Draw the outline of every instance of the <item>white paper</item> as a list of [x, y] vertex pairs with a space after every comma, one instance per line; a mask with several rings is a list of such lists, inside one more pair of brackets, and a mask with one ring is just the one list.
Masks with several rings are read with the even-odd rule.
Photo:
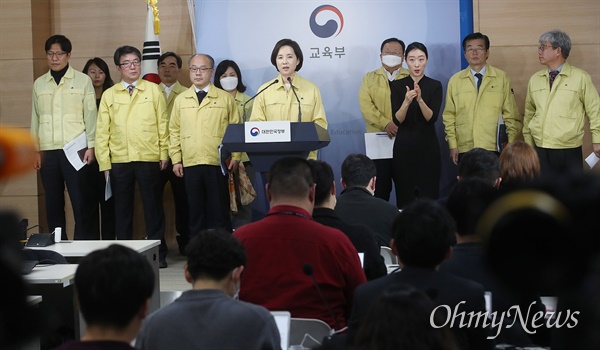
[[596, 154], [592, 152], [585, 160], [588, 165], [589, 165], [590, 169], [594, 167], [600, 160], [600, 158], [595, 155]]
[[79, 152], [87, 148], [87, 142], [86, 133], [84, 132], [73, 140], [66, 144], [63, 148], [63, 150], [67, 158], [73, 167], [78, 171], [87, 164], [82, 161]]
[[373, 133], [364, 133], [365, 141], [366, 155], [372, 159], [389, 159], [393, 158], [393, 145], [396, 137], [389, 138], [386, 132], [375, 132]]
[[105, 201], [106, 201], [112, 197], [112, 189], [110, 181], [110, 173], [109, 173], [106, 178], [105, 195]]

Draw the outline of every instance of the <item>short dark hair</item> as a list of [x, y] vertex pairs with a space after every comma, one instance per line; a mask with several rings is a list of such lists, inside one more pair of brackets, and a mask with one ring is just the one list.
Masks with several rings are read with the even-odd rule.
[[305, 158], [291, 156], [278, 159], [271, 165], [268, 183], [270, 192], [273, 197], [282, 196], [286, 196], [298, 198], [303, 197], [309, 193], [310, 189], [314, 183], [310, 164]]
[[450, 192], [446, 206], [448, 211], [454, 219], [456, 224], [457, 234], [461, 236], [468, 236], [475, 235], [476, 231], [475, 229], [480, 218], [488, 207], [498, 196], [498, 191], [488, 183], [476, 178], [469, 178], [456, 183]]
[[414, 287], [403, 283], [397, 283], [385, 290], [369, 309], [357, 332], [353, 349], [357, 350], [376, 349], [422, 349], [453, 350], [458, 349], [451, 331], [448, 326], [438, 328], [431, 325], [432, 319], [438, 324], [443, 324], [441, 314], [435, 313], [435, 305], [428, 295]]
[[181, 69], [182, 67], [182, 58], [178, 55], [175, 53], [171, 51], [168, 51], [164, 53], [158, 58], [157, 65], [158, 66], [168, 57], [174, 57], [176, 60], [178, 68]]
[[141, 62], [141, 52], [135, 47], [127, 45], [117, 48], [116, 50], [113, 57], [115, 65], [120, 66], [121, 62], [120, 63], [120, 58], [125, 55], [130, 54], [135, 54]]
[[487, 182], [493, 185], [500, 176], [500, 164], [499, 157], [493, 152], [480, 148], [474, 148], [463, 155], [458, 165], [458, 174], [461, 178], [461, 180], [467, 178], [477, 178]]
[[211, 229], [202, 231], [193, 236], [186, 248], [187, 262], [188, 270], [193, 280], [200, 279], [211, 279], [215, 281], [220, 281], [228, 275], [233, 269], [246, 264], [246, 257], [245, 250], [240, 241], [229, 232], [222, 229]]
[[88, 74], [91, 65], [94, 64], [105, 73], [105, 80], [102, 89], [102, 91], [106, 91], [106, 90], [114, 85], [114, 83], [111, 77], [108, 65], [104, 60], [98, 57], [94, 57], [94, 58], [88, 60], [84, 67], [83, 72], [84, 74]]
[[394, 243], [398, 253], [399, 258], [405, 266], [427, 268], [433, 268], [440, 264], [443, 260], [454, 239], [455, 229], [455, 225], [454, 221], [448, 212], [439, 204], [435, 201], [428, 199], [417, 199], [404, 208], [397, 217], [393, 226], [393, 233]]
[[427, 49], [425, 45], [419, 42], [414, 42], [410, 44], [409, 44], [405, 51], [404, 56], [405, 54], [405, 59], [407, 58], [408, 54], [412, 51], [416, 49], [418, 49], [424, 52], [427, 59], [428, 59], [428, 53]]
[[392, 42], [396, 42], [400, 44], [404, 53], [406, 47], [404, 42], [402, 40], [395, 38], [388, 38], [382, 42], [380, 49], [380, 52], [383, 52], [383, 48], [385, 44]]
[[372, 178], [376, 176], [377, 171], [374, 161], [365, 155], [363, 154], [349, 154], [342, 163], [341, 172], [342, 179], [344, 182], [347, 187], [355, 186], [367, 186]]
[[295, 71], [299, 71], [303, 64], [303, 54], [301, 49], [298, 43], [291, 39], [280, 39], [276, 44], [272, 52], [271, 57], [271, 62], [277, 69], [277, 64], [276, 59], [280, 49], [284, 46], [290, 46], [299, 60], [298, 66], [297, 64]]
[[97, 325], [113, 327], [121, 329], [127, 326], [151, 296], [154, 290], [155, 273], [146, 258], [135, 251], [122, 245], [113, 244], [107, 248], [94, 251], [81, 260], [75, 275], [75, 284], [81, 312], [86, 322], [90, 325]]
[[45, 51], [51, 50], [50, 49], [53, 44], [59, 44], [62, 50], [67, 53], [71, 53], [72, 49], [72, 45], [70, 40], [63, 35], [58, 35], [58, 34], [52, 36], [46, 40], [45, 45]]
[[312, 170], [313, 178], [316, 185], [315, 194], [315, 205], [319, 205], [325, 202], [329, 198], [333, 184], [334, 178], [332, 167], [327, 163], [323, 161], [315, 160], [308, 160], [311, 166]]
[[463, 39], [462, 43], [463, 51], [465, 51], [466, 50], [467, 42], [472, 40], [483, 39], [485, 44], [485, 49], [489, 51], [490, 45], [490, 41], [488, 36], [483, 34], [479, 32], [475, 32], [468, 35]]
[[238, 78], [238, 84], [236, 90], [242, 93], [246, 91], [246, 87], [243, 83], [241, 70], [237, 64], [232, 60], [222, 60], [218, 65], [215, 71], [214, 81], [214, 85], [222, 90], [222, 86], [220, 82], [220, 76], [224, 74], [226, 70], [230, 67], [234, 69]]

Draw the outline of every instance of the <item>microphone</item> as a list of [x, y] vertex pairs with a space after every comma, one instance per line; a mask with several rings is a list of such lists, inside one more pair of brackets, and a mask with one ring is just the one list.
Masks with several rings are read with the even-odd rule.
[[314, 271], [313, 266], [309, 263], [307, 263], [303, 265], [303, 271], [305, 275], [309, 276], [312, 280], [320, 296], [327, 308], [329, 312], [333, 319], [335, 327], [335, 330], [332, 330], [332, 335], [336, 330], [340, 330], [339, 324], [334, 313], [332, 308], [322, 293], [322, 292], [314, 276]]
[[269, 85], [262, 89], [253, 96], [243, 104], [243, 112], [244, 110], [243, 117], [243, 122], [246, 122], [246, 110], [245, 108], [247, 103], [248, 103], [254, 99], [260, 94], [267, 89], [273, 85], [279, 82], [278, 78], [273, 81]]
[[298, 122], [301, 122], [301, 114], [302, 116], [301, 109], [300, 100], [292, 84], [291, 77], [288, 77], [287, 80], [290, 84], [291, 89], [293, 92], [297, 100], [298, 104]]

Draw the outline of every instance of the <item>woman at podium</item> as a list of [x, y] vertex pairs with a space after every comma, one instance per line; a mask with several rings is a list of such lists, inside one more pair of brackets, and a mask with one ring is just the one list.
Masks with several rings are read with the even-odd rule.
[[[288, 120], [292, 122], [313, 122], [327, 130], [327, 121], [319, 88], [311, 82], [299, 76], [296, 72], [300, 70], [303, 64], [303, 54], [297, 42], [290, 39], [282, 39], [276, 43], [271, 55], [271, 62], [276, 68], [279, 73], [278, 77], [262, 85], [258, 91], [263, 91], [256, 97], [253, 107], [250, 121], [275, 121]], [[309, 159], [316, 159], [316, 150], [309, 153]]]

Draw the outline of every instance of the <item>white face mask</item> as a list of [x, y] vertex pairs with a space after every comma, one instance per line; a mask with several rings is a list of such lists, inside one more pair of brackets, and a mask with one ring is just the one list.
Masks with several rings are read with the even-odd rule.
[[236, 89], [238, 84], [238, 78], [236, 77], [224, 77], [226, 78], [221, 78], [220, 81], [221, 84], [223, 89], [227, 91], [231, 91]]
[[381, 60], [383, 64], [389, 67], [394, 67], [399, 65], [402, 64], [402, 58], [398, 56], [394, 55], [384, 55]]

